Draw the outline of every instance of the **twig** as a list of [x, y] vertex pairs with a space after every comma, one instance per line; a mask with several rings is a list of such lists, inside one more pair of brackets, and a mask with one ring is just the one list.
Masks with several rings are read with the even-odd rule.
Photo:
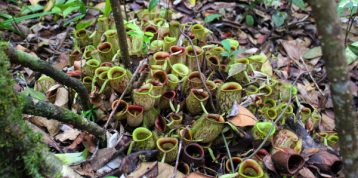
[[[281, 112], [280, 114], [273, 123], [264, 139], [261, 143], [252, 154], [251, 154], [246, 158], [244, 159], [249, 159], [256, 155], [259, 151], [265, 144], [270, 136], [270, 134], [275, 126], [281, 119], [291, 103], [292, 95], [292, 86], [290, 89], [290, 93], [288, 102], [285, 107]], [[300, 77], [301, 77], [303, 73], [301, 73], [295, 80], [292, 85], [295, 85]], [[239, 165], [238, 165], [235, 170], [237, 170], [239, 167]]]
[[45, 74], [50, 77], [52, 78], [59, 83], [74, 89], [78, 94], [81, 101], [81, 104], [84, 110], [88, 110], [90, 105], [89, 101], [89, 95], [86, 87], [78, 80], [69, 76], [63, 72], [56, 69], [51, 65], [45, 61], [42, 60], [37, 57], [27, 53], [15, 49], [12, 45], [8, 45], [6, 50], [5, 51], [9, 57], [11, 62], [13, 63], [20, 64], [23, 66], [28, 67], [33, 70]]
[[178, 152], [176, 160], [174, 169], [173, 174], [171, 178], [175, 178], [177, 173], [177, 169], [179, 162], [179, 160], [182, 148], [182, 139], [180, 139], [179, 145]]
[[77, 114], [76, 114], [70, 110], [59, 107], [48, 102], [35, 100], [33, 98], [23, 95], [19, 95], [22, 99], [24, 103], [23, 106], [22, 111], [24, 114], [28, 114], [38, 116], [54, 119], [61, 122], [73, 125], [74, 127], [84, 131], [86, 131], [104, 140], [105, 138], [105, 132], [107, 131], [95, 123], [83, 118], [83, 117]]
[[[198, 56], [193, 43], [190, 37], [188, 36], [179, 28], [180, 31], [182, 35], [186, 38], [187, 38], [190, 43], [191, 47], [192, 46], [196, 60], [196, 62], [199, 73], [202, 73], [201, 70], [199, 62]], [[212, 108], [215, 113], [216, 111], [216, 109], [213, 102], [213, 98], [211, 92], [207, 86], [205, 81], [202, 75], [199, 75], [202, 83], [206, 91], [208, 92], [209, 96], [210, 103]]]
[[112, 8], [113, 15], [115, 20], [115, 23], [118, 35], [120, 49], [121, 55], [122, 60], [123, 58], [124, 66], [127, 68], [131, 67], [130, 66], [130, 60], [129, 56], [128, 45], [126, 35], [126, 30], [125, 30], [121, 7], [121, 3], [120, 0], [110, 0]]
[[305, 62], [301, 56], [300, 59], [302, 63], [303, 63], [306, 70], [311, 79], [314, 83], [316, 87], [319, 91], [322, 96], [324, 96], [325, 95], [321, 89], [319, 87], [316, 81], [309, 70]]
[[232, 158], [228, 145], [227, 141], [222, 131], [221, 134], [221, 135], [224, 141], [225, 146], [226, 150], [227, 151], [231, 166], [231, 172], [235, 173], [234, 172], [234, 166]]
[[128, 21], [128, 17], [126, 5], [126, 0], [123, 0], [124, 11], [125, 15], [126, 21]]
[[351, 10], [351, 11], [348, 23], [346, 30], [344, 42], [345, 47], [347, 44], [348, 36], [352, 26], [354, 22], [354, 17], [353, 13], [354, 13], [352, 9]]
[[[120, 100], [122, 100], [124, 96], [127, 91], [131, 86], [135, 78], [138, 73], [140, 68], [146, 63], [147, 59], [143, 59], [145, 60], [140, 61], [139, 65], [137, 67], [135, 72], [133, 73], [132, 77], [129, 82], [125, 89], [121, 95], [119, 99]], [[113, 116], [115, 113], [118, 107], [120, 102], [117, 102], [117, 103], [111, 112], [107, 121], [105, 125], [104, 124], [104, 129], [108, 129], [107, 128], [113, 117]]]

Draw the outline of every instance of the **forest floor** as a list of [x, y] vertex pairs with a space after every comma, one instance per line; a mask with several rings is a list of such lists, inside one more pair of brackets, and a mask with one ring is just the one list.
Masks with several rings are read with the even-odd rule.
[[[15, 90], [37, 99], [47, 101], [57, 106], [69, 109], [89, 119], [109, 131], [106, 144], [89, 133], [53, 119], [30, 115], [23, 115], [35, 131], [43, 135], [45, 144], [66, 164], [71, 166], [79, 175], [90, 177], [96, 177], [128, 175], [135, 177], [169, 177], [173, 175], [195, 177], [251, 175], [255, 177], [293, 175], [300, 177], [333, 177], [340, 174], [339, 138], [335, 129], [333, 107], [316, 27], [309, 6], [299, 1], [279, 1], [275, 4], [253, 2], [249, 0], [229, 1], [216, 1], [204, 0], [193, 3], [189, 0], [159, 1], [154, 5], [146, 1], [138, 0], [127, 2], [125, 10], [127, 37], [132, 64], [128, 69], [121, 67], [120, 71], [126, 73], [126, 80], [119, 84], [112, 82], [106, 86], [100, 81], [91, 82], [96, 78], [87, 67], [89, 59], [94, 58], [104, 61], [103, 55], [94, 54], [99, 48], [92, 49], [89, 45], [97, 47], [88, 36], [84, 38], [77, 37], [75, 33], [83, 29], [87, 33], [98, 32], [100, 28], [97, 22], [98, 17], [109, 12], [108, 2], [92, 1], [25, 1], [0, 1], [0, 39], [11, 42], [17, 49], [31, 54], [50, 63], [55, 68], [82, 81], [89, 90], [92, 106], [90, 110], [82, 111], [77, 96], [72, 90], [28, 68], [12, 64], [11, 70], [16, 83]], [[349, 19], [343, 10], [341, 17], [342, 30], [346, 36], [346, 53], [355, 105], [358, 106], [358, 18]], [[182, 59], [186, 67], [182, 67], [175, 73], [173, 62], [164, 64], [157, 61], [173, 59], [180, 51], [169, 51], [175, 45], [189, 51], [192, 43], [197, 46]], [[105, 65], [113, 68], [123, 61], [113, 54]], [[114, 103], [120, 98], [125, 102], [125, 109], [119, 107], [113, 112]], [[118, 42], [117, 37], [103, 37], [96, 42], [113, 41]], [[178, 21], [182, 30], [175, 32], [172, 21]], [[292, 163], [285, 160], [287, 155], [298, 157]], [[107, 28], [115, 30], [110, 14]], [[175, 43], [166, 42], [165, 36], [175, 37]], [[90, 58], [80, 55], [87, 50], [91, 50]], [[140, 142], [141, 134], [152, 139]], [[200, 24], [198, 32], [192, 29], [195, 24]], [[77, 58], [73, 56], [76, 49], [81, 53]], [[200, 71], [195, 62], [191, 64], [190, 60], [200, 62]], [[82, 79], [92, 77], [89, 84]], [[109, 117], [114, 117], [113, 122], [107, 122]], [[143, 90], [153, 90], [149, 95]], [[141, 133], [134, 137], [134, 130]], [[234, 91], [225, 95], [226, 90]], [[206, 85], [201, 84], [204, 77]], [[173, 78], [178, 79], [176, 86]], [[214, 48], [220, 48], [216, 54]], [[27, 16], [34, 14], [33, 19]]]

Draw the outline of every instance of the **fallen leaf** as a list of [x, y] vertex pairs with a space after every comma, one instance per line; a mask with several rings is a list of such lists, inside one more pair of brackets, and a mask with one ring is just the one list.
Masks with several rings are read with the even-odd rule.
[[62, 133], [57, 135], [55, 138], [60, 141], [63, 142], [67, 140], [75, 140], [77, 137], [81, 132], [79, 130], [75, 129], [69, 129], [67, 130]]
[[101, 168], [104, 164], [108, 163], [114, 154], [115, 154], [116, 150], [117, 149], [111, 148], [103, 148], [98, 150], [95, 157], [88, 163], [90, 163], [93, 170], [97, 170]]
[[320, 123], [319, 122], [319, 127], [320, 131], [325, 132], [329, 131], [333, 131], [335, 127], [335, 123], [334, 119], [328, 116], [327, 114], [323, 113], [322, 112], [322, 117]]
[[273, 70], [271, 64], [272, 63], [268, 60], [267, 59], [265, 63], [263, 63], [263, 64], [260, 71], [270, 76], [274, 75], [273, 74]]
[[55, 103], [54, 101], [54, 105], [61, 107], [67, 108], [67, 105], [69, 100], [68, 98], [69, 94], [68, 90], [63, 87], [61, 87], [57, 89]]
[[208, 176], [203, 174], [199, 172], [191, 172], [188, 176], [187, 178], [214, 178], [212, 176]]
[[30, 122], [39, 127], [45, 127], [51, 136], [55, 136], [60, 130], [59, 128], [61, 123], [59, 121], [55, 120], [50, 120], [44, 117], [36, 116], [34, 116], [29, 119]]
[[315, 178], [316, 177], [312, 172], [311, 170], [305, 167], [304, 167], [298, 172], [302, 177], [309, 178]]
[[64, 163], [62, 164], [68, 165], [79, 162], [84, 161], [86, 159], [87, 155], [84, 150], [83, 152], [70, 153], [66, 153], [56, 154], [54, 155]]
[[69, 58], [67, 54], [65, 53], [61, 53], [57, 59], [57, 60], [51, 65], [55, 68], [59, 70], [61, 70], [69, 64]]
[[322, 50], [320, 46], [316, 47], [315, 47], [311, 49], [310, 49], [303, 54], [303, 58], [306, 59], [312, 59], [317, 58], [322, 56]]
[[[156, 177], [159, 178], [168, 178], [172, 177], [174, 171], [174, 167], [166, 163], [156, 162], [142, 162], [144, 163], [140, 163], [138, 167], [135, 171], [128, 175], [128, 178], [134, 178], [141, 177], [147, 173], [149, 169], [154, 168], [155, 170], [155, 164], [157, 164], [158, 174]], [[176, 178], [183, 178], [186, 176], [177, 170]]]
[[300, 40], [292, 40], [290, 41], [284, 41], [283, 40], [282, 45], [286, 52], [289, 57], [294, 60], [299, 60], [304, 53], [307, 49], [304, 45], [302, 41]]
[[240, 105], [238, 105], [239, 109], [239, 113], [236, 116], [229, 120], [229, 122], [230, 122], [236, 126], [244, 127], [247, 126], [252, 126], [256, 124], [257, 120], [257, 119], [249, 110], [244, 107]]

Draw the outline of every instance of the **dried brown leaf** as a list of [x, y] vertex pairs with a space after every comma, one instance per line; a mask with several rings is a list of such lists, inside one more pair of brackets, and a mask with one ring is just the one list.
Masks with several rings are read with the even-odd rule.
[[239, 109], [239, 113], [236, 116], [229, 120], [229, 122], [230, 122], [236, 126], [244, 127], [247, 126], [252, 126], [256, 124], [257, 120], [257, 119], [249, 110], [242, 106], [238, 105]]

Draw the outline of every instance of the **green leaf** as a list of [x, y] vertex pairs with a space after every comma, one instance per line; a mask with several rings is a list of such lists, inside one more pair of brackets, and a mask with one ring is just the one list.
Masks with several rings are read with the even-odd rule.
[[277, 12], [272, 15], [272, 20], [275, 26], [278, 27], [282, 26], [284, 24], [285, 20], [287, 17], [287, 13], [283, 12]]
[[358, 55], [358, 42], [355, 42], [355, 43], [348, 45], [348, 48], [356, 55]]
[[30, 96], [38, 100], [44, 101], [48, 99], [47, 98], [42, 92], [37, 91], [32, 88], [27, 87], [20, 93], [22, 93], [27, 96]]
[[52, 8], [51, 12], [57, 14], [61, 14], [62, 16], [62, 10], [57, 6], [56, 6]]
[[4, 13], [0, 13], [0, 17], [3, 18], [7, 19], [11, 19], [13, 17], [9, 14]]
[[231, 44], [229, 39], [224, 39], [226, 40], [221, 41], [221, 43], [226, 51], [231, 51]]
[[221, 178], [234, 178], [239, 176], [239, 173], [236, 172], [236, 173], [225, 174], [218, 177]]
[[240, 63], [236, 63], [231, 65], [230, 66], [228, 73], [228, 78], [235, 75], [240, 73], [244, 71], [245, 70], [247, 65], [245, 64]]
[[80, 6], [72, 6], [74, 7], [69, 7], [64, 10], [63, 12], [63, 16], [64, 18], [67, 17], [67, 16], [75, 11], [79, 10], [80, 8]]
[[315, 47], [309, 50], [303, 54], [303, 58], [306, 59], [312, 59], [322, 56], [322, 50], [320, 46], [316, 46], [318, 47]]
[[151, 0], [148, 7], [149, 11], [153, 10], [157, 5], [159, 2], [159, 0]]
[[31, 13], [37, 12], [43, 9], [44, 7], [38, 4], [37, 5], [25, 6], [23, 6], [21, 10], [21, 14], [24, 15]]
[[235, 57], [240, 53], [244, 52], [244, 50], [240, 49], [233, 51], [231, 54], [232, 57]]
[[96, 20], [95, 18], [87, 20], [81, 22], [76, 25], [76, 30], [84, 29], [94, 24]]
[[110, 0], [106, 0], [105, 3], [105, 7], [103, 13], [104, 17], [109, 17], [109, 13], [110, 14], [112, 10]]
[[351, 64], [358, 59], [358, 56], [356, 55], [347, 47], [345, 53], [348, 66], [349, 65]]
[[226, 51], [225, 51], [221, 53], [221, 56], [225, 57], [229, 57], [230, 55], [230, 53]]
[[64, 26], [66, 26], [72, 22], [75, 22], [83, 18], [86, 14], [83, 14], [76, 16], [73, 18], [65, 21]]
[[13, 31], [17, 33], [19, 33], [14, 27], [13, 29], [12, 23], [18, 23], [23, 21], [26, 20], [34, 18], [42, 17], [53, 13], [51, 12], [41, 12], [43, 13], [38, 13], [24, 16], [16, 18], [13, 18], [0, 22], [0, 30], [1, 28], [3, 29], [7, 29]]
[[303, 0], [292, 0], [292, 3], [298, 7], [302, 9], [305, 9], [305, 5]]
[[223, 16], [220, 14], [211, 14], [207, 16], [206, 16], [204, 20], [205, 23], [208, 23], [214, 21], [216, 19], [218, 19]]
[[253, 26], [254, 24], [254, 19], [252, 15], [246, 15], [245, 20], [246, 24], [249, 26]]
[[83, 161], [86, 159], [85, 153], [83, 152], [79, 152], [75, 153], [67, 153], [55, 154], [56, 157], [62, 161], [65, 165], [69, 165], [75, 163]]

